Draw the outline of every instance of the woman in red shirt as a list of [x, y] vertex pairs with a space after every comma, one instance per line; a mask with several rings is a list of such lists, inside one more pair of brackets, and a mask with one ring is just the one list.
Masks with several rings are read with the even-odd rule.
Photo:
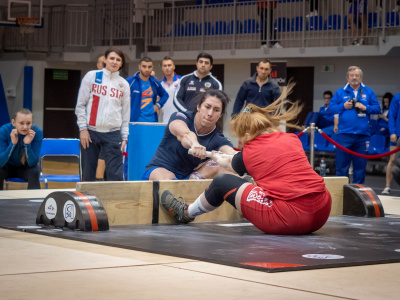
[[263, 232], [273, 234], [303, 234], [310, 233], [319, 229], [325, 224], [329, 216], [331, 208], [331, 196], [325, 186], [324, 180], [311, 167], [306, 156], [301, 143], [297, 136], [280, 131], [279, 126], [286, 120], [286, 127], [298, 127], [290, 122], [300, 113], [301, 107], [296, 101], [288, 110], [282, 110], [288, 102], [280, 100], [285, 98], [284, 92], [279, 99], [267, 107], [263, 108], [250, 104], [239, 114], [235, 116], [231, 123], [232, 132], [237, 136], [244, 146], [242, 150], [234, 155], [224, 155], [213, 151], [211, 158], [222, 166], [234, 170], [240, 175], [247, 173], [252, 176], [257, 185], [252, 184], [237, 176], [226, 174], [218, 175], [206, 190], [189, 206], [179, 200], [166, 189], [161, 196], [161, 204], [174, 219], [181, 223], [191, 222], [195, 216], [214, 210], [221, 205], [223, 201], [227, 201], [242, 213], [244, 217]]

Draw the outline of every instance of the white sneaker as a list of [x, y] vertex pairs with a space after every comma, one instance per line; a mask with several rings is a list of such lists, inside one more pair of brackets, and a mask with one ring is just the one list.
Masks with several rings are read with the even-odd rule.
[[260, 49], [263, 49], [261, 50], [268, 48], [268, 45], [266, 44], [262, 44], [264, 45], [261, 45]]
[[391, 194], [390, 193], [390, 187], [387, 187], [387, 186], [383, 189], [382, 194], [387, 195]]
[[283, 48], [283, 46], [279, 44], [281, 43], [277, 42], [273, 45], [272, 49], [273, 48]]
[[364, 45], [365, 43], [364, 44], [364, 39], [359, 39], [358, 44], [359, 45]]
[[358, 45], [358, 39], [354, 39], [352, 43], [352, 45]]
[[315, 17], [313, 16], [318, 16], [318, 12], [319, 11], [315, 10], [306, 15], [306, 18]]
[[395, 12], [399, 12], [400, 10], [400, 6], [396, 5], [396, 7], [391, 11]]

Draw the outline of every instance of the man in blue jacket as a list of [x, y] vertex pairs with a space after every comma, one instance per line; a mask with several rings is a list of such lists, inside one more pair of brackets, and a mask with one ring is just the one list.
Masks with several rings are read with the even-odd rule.
[[[131, 98], [131, 113], [130, 122], [158, 122], [158, 113], [159, 109], [164, 106], [169, 96], [162, 86], [157, 80], [156, 78], [150, 75], [153, 69], [153, 63], [150, 57], [145, 57], [140, 60], [139, 67], [139, 71], [133, 76], [126, 78], [130, 86]], [[157, 103], [157, 97], [160, 97], [159, 101]]]
[[251, 103], [260, 107], [265, 107], [273, 102], [278, 99], [281, 94], [279, 86], [274, 82], [272, 80], [270, 76], [272, 70], [270, 61], [267, 59], [260, 60], [256, 69], [257, 72], [243, 83], [238, 93], [234, 104], [232, 116], [238, 114], [245, 105]]
[[[354, 152], [366, 154], [370, 138], [370, 129], [369, 124], [370, 114], [380, 114], [380, 105], [373, 91], [362, 83], [363, 74], [361, 68], [354, 66], [348, 68], [347, 79], [348, 83], [337, 91], [332, 98], [328, 111], [332, 114], [339, 114], [339, 118], [338, 133], [335, 139], [337, 143]], [[348, 154], [343, 151], [336, 148], [336, 176], [349, 176], [349, 168], [352, 161], [353, 163], [353, 183], [363, 184], [365, 180], [366, 159]]]
[[318, 113], [314, 112], [309, 112], [304, 123], [305, 126], [310, 126], [311, 123], [314, 123], [319, 129], [323, 129], [323, 132], [327, 134], [328, 136], [332, 136], [334, 133], [334, 115], [329, 113], [329, 104], [333, 96], [332, 92], [328, 90], [323, 93], [323, 96], [324, 104], [320, 109]]
[[[390, 103], [388, 118], [388, 124], [390, 136], [390, 151], [397, 149], [397, 145], [400, 135], [400, 93], [397, 93], [392, 99]], [[392, 173], [395, 177], [395, 181], [399, 182], [400, 176], [400, 169], [398, 163], [400, 162], [399, 158], [399, 154], [391, 154], [387, 167], [386, 178], [386, 186], [382, 193], [387, 195], [390, 194], [390, 185], [392, 178]], [[396, 157], [396, 163], [394, 162]]]
[[37, 126], [32, 124], [32, 114], [30, 110], [26, 109], [20, 109], [13, 117], [11, 123], [3, 125], [0, 129], [0, 190], [3, 190], [3, 181], [8, 178], [18, 177], [28, 181], [28, 189], [40, 189], [40, 184], [39, 180], [40, 172], [38, 163], [39, 161], [41, 146], [43, 138], [43, 131]]

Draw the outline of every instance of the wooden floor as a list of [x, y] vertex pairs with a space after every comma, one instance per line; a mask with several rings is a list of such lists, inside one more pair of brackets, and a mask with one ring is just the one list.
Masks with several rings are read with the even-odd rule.
[[[192, 260], [104, 246], [8, 230], [0, 229], [0, 299], [85, 299], [214, 299], [392, 299], [398, 299], [400, 291], [399, 283], [400, 273], [400, 263], [353, 267], [277, 273], [267, 273]], [[12, 184], [11, 191], [0, 191], [0, 199], [29, 198], [38, 198], [47, 196], [53, 190], [38, 190], [34, 191], [18, 190], [22, 186]], [[381, 200], [387, 213], [400, 214], [400, 198], [382, 195]], [[52, 188], [58, 188], [57, 184]]]

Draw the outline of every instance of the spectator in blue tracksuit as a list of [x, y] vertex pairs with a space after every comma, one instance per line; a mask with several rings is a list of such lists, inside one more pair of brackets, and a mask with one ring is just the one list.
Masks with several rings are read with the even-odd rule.
[[[139, 67], [139, 71], [135, 75], [131, 76], [126, 79], [130, 86], [131, 100], [131, 111], [130, 122], [158, 122], [158, 117], [157, 113], [161, 107], [163, 107], [168, 99], [168, 94], [156, 78], [150, 75], [153, 69], [153, 63], [150, 57], [145, 57], [140, 60]], [[159, 101], [157, 103], [157, 97], [160, 97]]]
[[393, 97], [391, 102], [390, 105], [388, 117], [389, 121], [389, 129], [391, 142], [392, 142], [396, 143], [397, 139], [400, 135], [400, 92]]
[[382, 135], [389, 139], [390, 137], [389, 127], [388, 122], [389, 110], [391, 101], [393, 97], [393, 94], [389, 93], [385, 93], [383, 97], [382, 98], [382, 110], [378, 117], [377, 123], [376, 134]]
[[[373, 91], [362, 83], [363, 74], [361, 68], [354, 66], [350, 66], [346, 75], [348, 83], [344, 87], [339, 89], [334, 95], [330, 103], [329, 112], [333, 114], [339, 114], [339, 118], [338, 133], [335, 139], [337, 143], [354, 152], [366, 154], [370, 138], [370, 129], [369, 124], [370, 114], [380, 114], [380, 105]], [[365, 180], [366, 159], [348, 154], [343, 151], [336, 148], [336, 176], [349, 176], [349, 170], [351, 162], [353, 162], [353, 183], [363, 184]]]
[[[390, 151], [396, 149], [396, 144], [400, 135], [400, 93], [392, 98], [390, 102], [388, 118], [388, 125], [390, 136]], [[390, 185], [393, 175], [398, 182], [400, 177], [399, 166], [393, 168], [397, 163], [395, 163], [396, 154], [391, 154], [387, 167], [386, 174], [386, 186], [382, 192], [382, 194], [386, 194], [386, 195], [390, 193]]]
[[[126, 79], [130, 87], [131, 101], [131, 107], [130, 122], [158, 122], [158, 112], [164, 105], [168, 99], [169, 95], [162, 86], [160, 82], [150, 73], [153, 71], [153, 63], [151, 58], [147, 57], [143, 57], [140, 61], [138, 66], [139, 70], [135, 75], [131, 76]], [[128, 166], [127, 159], [124, 160], [124, 174], [125, 180], [127, 180], [128, 170]], [[160, 99], [157, 101], [158, 96]]]
[[329, 108], [330, 102], [333, 96], [332, 92], [330, 91], [325, 91], [323, 95], [324, 101], [324, 106], [321, 107], [318, 114], [318, 119], [317, 126], [321, 129], [323, 129], [323, 132], [327, 134], [328, 136], [332, 136], [334, 133], [334, 115], [329, 112]]
[[327, 134], [328, 136], [332, 136], [334, 133], [334, 115], [330, 113], [329, 109], [329, 105], [331, 100], [333, 96], [332, 92], [328, 90], [323, 93], [324, 104], [320, 109], [318, 113], [316, 112], [309, 112], [304, 123], [305, 126], [310, 126], [313, 122], [319, 129], [323, 129], [323, 132]]

